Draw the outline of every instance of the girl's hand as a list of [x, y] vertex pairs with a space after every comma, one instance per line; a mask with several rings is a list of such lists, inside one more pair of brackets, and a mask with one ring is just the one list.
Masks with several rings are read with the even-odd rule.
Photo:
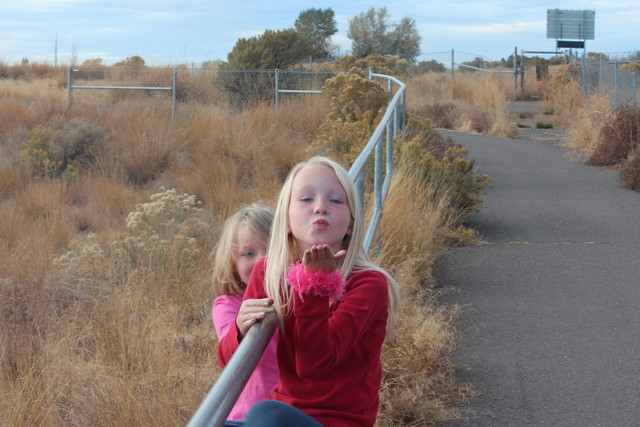
[[305, 251], [302, 258], [302, 263], [305, 269], [317, 271], [321, 271], [327, 274], [330, 274], [337, 270], [340, 262], [346, 254], [346, 250], [341, 250], [334, 255], [331, 246], [327, 244], [315, 245]]
[[274, 311], [272, 299], [267, 298], [262, 299], [248, 299], [243, 301], [236, 319], [236, 325], [242, 338], [248, 331], [251, 326], [258, 321], [262, 320], [267, 314]]

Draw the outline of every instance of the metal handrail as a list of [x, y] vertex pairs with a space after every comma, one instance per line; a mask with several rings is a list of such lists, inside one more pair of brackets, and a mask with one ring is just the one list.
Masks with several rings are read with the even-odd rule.
[[[374, 209], [364, 241], [365, 251], [370, 249], [393, 173], [393, 139], [405, 130], [406, 124], [406, 85], [394, 77], [375, 73], [370, 68], [369, 79], [380, 78], [389, 80], [389, 91], [393, 93], [394, 83], [398, 85], [398, 89], [390, 100], [388, 108], [373, 134], [349, 170], [349, 175], [356, 184], [361, 202], [364, 202], [365, 167], [372, 154], [374, 154]], [[187, 427], [218, 427], [223, 425], [271, 339], [279, 323], [274, 313], [252, 326], [241, 342], [219, 377], [187, 425]], [[386, 142], [386, 157], [384, 151], [384, 142]]]
[[235, 404], [248, 380], [263, 354], [278, 326], [278, 317], [274, 314], [268, 314], [262, 321], [255, 324], [251, 327], [230, 359], [220, 376], [187, 425], [189, 427], [214, 426], [222, 426]]
[[[358, 188], [361, 206], [364, 206], [364, 187], [365, 167], [375, 148], [374, 167], [374, 206], [371, 220], [364, 239], [364, 247], [366, 251], [370, 249], [393, 173], [393, 138], [403, 132], [406, 126], [406, 85], [395, 77], [379, 74], [374, 74], [372, 67], [369, 71], [369, 79], [378, 78], [388, 79], [389, 85], [389, 91], [393, 94], [393, 83], [398, 84], [398, 89], [389, 102], [389, 106], [370, 139], [354, 162], [349, 170], [349, 175]], [[384, 154], [383, 137], [386, 137], [386, 158]], [[383, 174], [383, 165], [385, 170]]]

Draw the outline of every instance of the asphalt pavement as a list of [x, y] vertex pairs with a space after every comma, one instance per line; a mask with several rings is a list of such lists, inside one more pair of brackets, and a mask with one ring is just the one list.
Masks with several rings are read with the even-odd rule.
[[485, 207], [471, 218], [470, 225], [479, 232], [482, 243], [453, 248], [436, 261], [435, 272], [439, 285], [452, 287], [457, 291], [447, 295], [445, 301], [465, 306], [459, 323], [463, 331], [463, 344], [452, 357], [461, 367], [456, 374], [458, 382], [469, 382], [482, 394], [469, 403], [470, 412], [463, 419], [444, 423], [448, 426], [516, 426], [533, 425], [558, 426], [640, 426], [640, 193], [624, 189], [616, 173], [605, 168], [590, 166], [575, 160], [572, 151], [550, 142], [502, 138], [442, 131], [443, 135], [468, 148], [477, 168], [491, 177], [493, 185], [483, 197]]

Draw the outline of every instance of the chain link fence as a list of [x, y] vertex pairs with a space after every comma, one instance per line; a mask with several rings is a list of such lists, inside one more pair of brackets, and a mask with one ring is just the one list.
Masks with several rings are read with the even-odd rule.
[[586, 98], [594, 94], [597, 89], [602, 89], [609, 95], [614, 107], [618, 107], [622, 105], [628, 105], [636, 107], [638, 98], [638, 86], [636, 73], [620, 68], [620, 63], [601, 62], [590, 62], [583, 58], [582, 61], [582, 76], [584, 92]]
[[[68, 77], [69, 105], [82, 103], [103, 104], [113, 104], [118, 101], [137, 99], [171, 99], [173, 112], [179, 103], [196, 102], [202, 104], [222, 105], [239, 108], [250, 107], [259, 103], [270, 102], [276, 106], [283, 97], [309, 93], [320, 93], [325, 82], [343, 71], [337, 70], [293, 70], [187, 69], [145, 69], [137, 70], [110, 68], [97, 69], [70, 68]], [[167, 97], [161, 90], [173, 92], [173, 96]]]

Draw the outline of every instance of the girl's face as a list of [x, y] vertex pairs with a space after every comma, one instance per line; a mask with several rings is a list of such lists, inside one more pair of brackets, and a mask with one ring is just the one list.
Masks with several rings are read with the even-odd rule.
[[246, 226], [241, 226], [238, 232], [236, 246], [234, 250], [233, 258], [234, 268], [240, 279], [245, 285], [248, 283], [251, 273], [256, 262], [261, 258], [266, 255], [267, 247], [267, 240], [263, 235], [253, 235]]
[[299, 171], [293, 180], [291, 198], [288, 213], [290, 231], [296, 240], [298, 248], [301, 253], [313, 245], [324, 244], [329, 244], [335, 253], [342, 249], [342, 243], [345, 236], [351, 233], [351, 216], [345, 191], [332, 168], [324, 165], [307, 165]]

